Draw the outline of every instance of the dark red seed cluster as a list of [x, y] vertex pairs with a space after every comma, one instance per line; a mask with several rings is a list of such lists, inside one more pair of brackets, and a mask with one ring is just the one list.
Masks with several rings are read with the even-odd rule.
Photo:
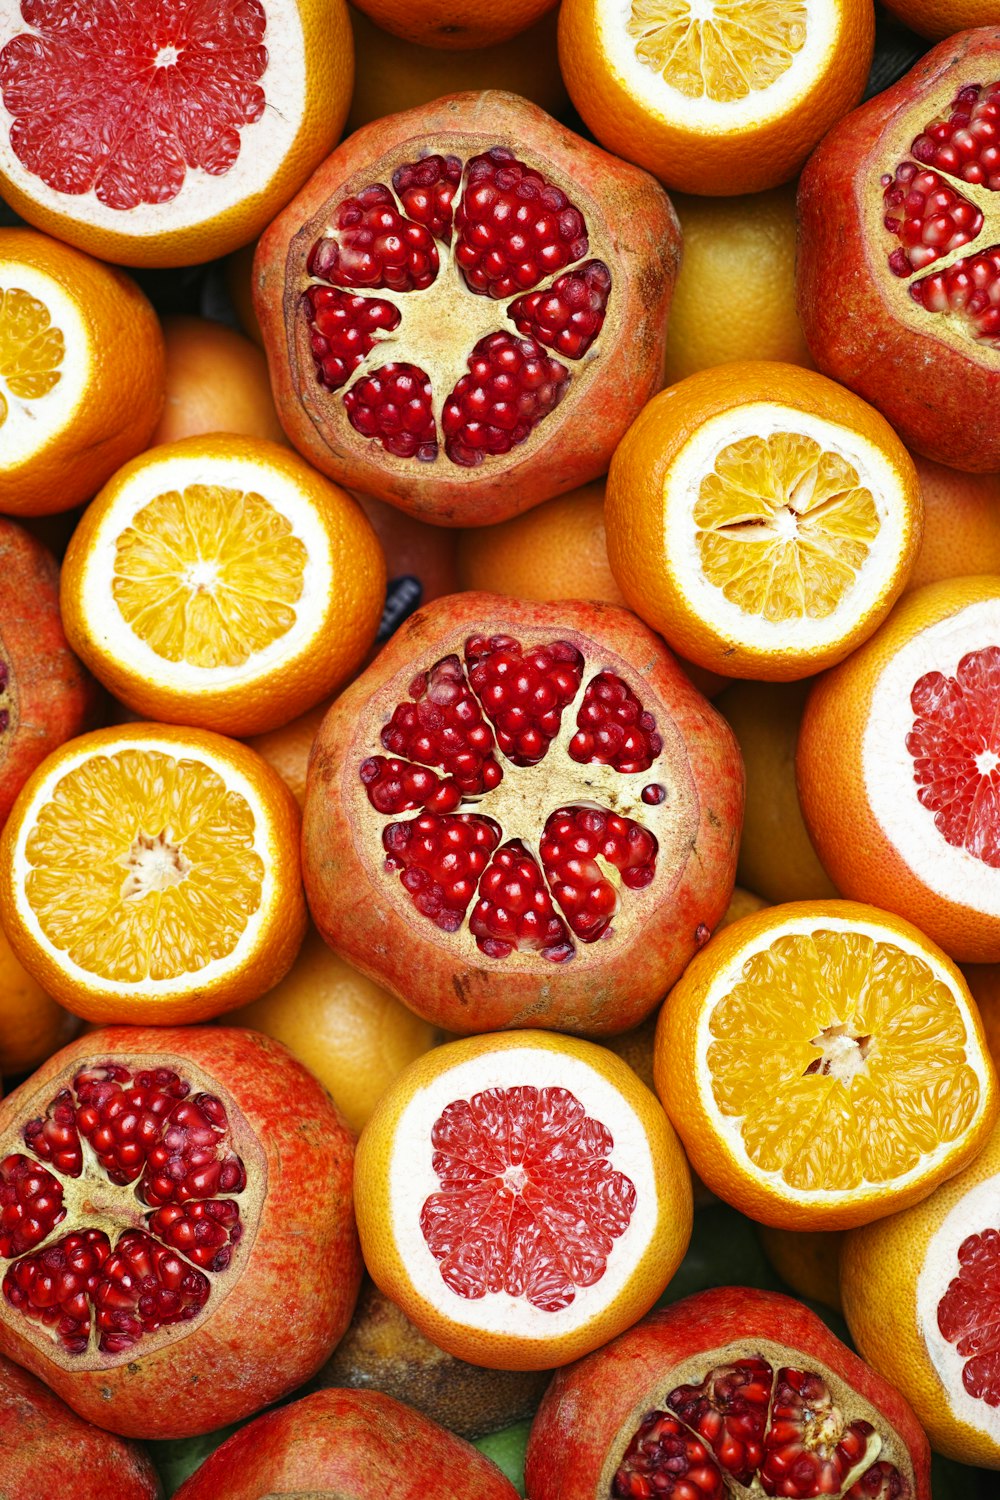
[[531, 292], [517, 299], [511, 306], [508, 314], [522, 334], [571, 359], [579, 359], [588, 351], [603, 327], [611, 285], [610, 271], [603, 262], [594, 260], [557, 278], [548, 290]]
[[601, 672], [588, 685], [577, 719], [578, 732], [570, 742], [569, 754], [576, 762], [607, 764], [623, 774], [648, 770], [662, 750], [662, 737], [657, 733], [654, 717], [645, 711], [631, 688], [613, 673]]
[[304, 293], [310, 331], [310, 343], [321, 385], [332, 392], [342, 387], [374, 347], [380, 335], [398, 328], [402, 316], [393, 304], [379, 298], [358, 296], [328, 286], [312, 286]]
[[456, 931], [461, 924], [479, 885], [490, 858], [500, 840], [500, 830], [492, 820], [473, 816], [441, 816], [428, 814], [407, 822], [390, 824], [382, 833], [387, 869], [400, 871], [401, 882], [410, 895], [416, 909], [444, 931]]
[[431, 155], [416, 162], [405, 164], [396, 170], [393, 176], [393, 186], [408, 218], [426, 227], [436, 239], [446, 244], [451, 243], [453, 218], [452, 203], [461, 179], [462, 164], [458, 157], [452, 156]]
[[477, 795], [497, 787], [504, 774], [493, 753], [495, 747], [494, 734], [484, 719], [480, 703], [472, 692], [458, 655], [450, 655], [416, 678], [409, 688], [410, 701], [398, 704], [381, 734], [382, 747], [396, 756], [445, 771], [462, 795]]
[[667, 1398], [667, 1406], [706, 1442], [719, 1464], [742, 1485], [750, 1486], [762, 1459], [773, 1378], [772, 1367], [761, 1358], [747, 1358], [732, 1365], [714, 1368], [701, 1384], [677, 1387]]
[[928, 276], [911, 286], [911, 296], [930, 312], [955, 312], [963, 314], [970, 320], [979, 339], [1000, 345], [1000, 247], [995, 247], [955, 262], [944, 271]]
[[12, 1258], [35, 1248], [65, 1216], [62, 1187], [53, 1175], [23, 1154], [10, 1154], [0, 1162], [0, 1257]]
[[647, 1416], [633, 1438], [613, 1479], [612, 1494], [616, 1500], [726, 1500], [726, 1489], [722, 1475], [704, 1443], [669, 1413], [654, 1411]]
[[865, 1458], [874, 1430], [868, 1422], [843, 1423], [825, 1381], [815, 1372], [781, 1369], [777, 1374], [760, 1475], [766, 1494], [805, 1496], [840, 1494], [848, 1476]]
[[974, 239], [983, 227], [983, 214], [974, 204], [959, 193], [936, 172], [919, 168], [912, 161], [900, 163], [893, 178], [888, 179], [884, 188], [885, 228], [902, 242], [889, 258], [889, 266], [897, 276], [907, 277]]
[[307, 269], [312, 277], [350, 289], [383, 288], [405, 293], [430, 286], [437, 275], [439, 261], [433, 235], [425, 225], [416, 223], [401, 214], [391, 191], [385, 185], [376, 183], [362, 190], [356, 197], [345, 200], [337, 209], [333, 231], [316, 242], [308, 258]]
[[468, 360], [469, 374], [460, 378], [444, 405], [442, 421], [448, 458], [464, 467], [476, 467], [489, 456], [503, 455], [526, 440], [538, 423], [556, 407], [565, 393], [570, 372], [532, 339], [520, 338], [501, 330], [485, 337], [476, 344]]
[[987, 85], [967, 85], [958, 92], [947, 117], [931, 122], [913, 142], [911, 152], [918, 162], [994, 191], [1000, 190], [1000, 81]]
[[437, 455], [436, 427], [433, 414], [431, 384], [426, 372], [411, 364], [394, 362], [382, 366], [356, 381], [343, 397], [348, 417], [354, 429], [366, 437], [377, 438], [386, 451], [400, 457], [433, 461]]
[[581, 652], [569, 642], [560, 641], [523, 651], [520, 642], [508, 636], [474, 636], [466, 643], [465, 656], [471, 686], [496, 733], [499, 749], [516, 766], [530, 766], [542, 760], [559, 729], [563, 711], [572, 701], [579, 690], [584, 664]]
[[562, 962], [572, 957], [574, 950], [566, 925], [557, 913], [536, 861], [520, 840], [514, 839], [499, 849], [479, 884], [479, 897], [472, 912], [469, 925], [480, 950], [492, 958], [506, 958], [516, 950], [531, 949], [552, 962]]
[[568, 807], [553, 813], [546, 822], [540, 845], [542, 865], [550, 887], [575, 936], [589, 943], [604, 935], [619, 905], [616, 887], [601, 868], [600, 859], [617, 870], [625, 887], [635, 890], [648, 886], [654, 877], [658, 845], [654, 835], [634, 821], [600, 808]]

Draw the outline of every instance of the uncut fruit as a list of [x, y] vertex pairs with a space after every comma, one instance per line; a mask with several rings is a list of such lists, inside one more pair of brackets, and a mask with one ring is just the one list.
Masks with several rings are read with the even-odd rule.
[[350, 27], [344, 0], [190, 0], [168, 5], [152, 0], [8, 0], [0, 32], [0, 187], [7, 202], [30, 223], [106, 259], [137, 266], [187, 265], [220, 256], [254, 238], [338, 140], [349, 106], [354, 64]]
[[282, 1046], [256, 1034], [229, 1028], [114, 1028], [95, 1031], [58, 1053], [0, 1105], [0, 1350], [37, 1374], [81, 1415], [125, 1436], [185, 1437], [241, 1419], [293, 1390], [320, 1367], [349, 1323], [362, 1274], [351, 1202], [353, 1139], [324, 1089]]
[[544, 1025], [596, 1035], [623, 1030], [644, 1018], [724, 914], [732, 887], [742, 806], [742, 767], [731, 733], [652, 634], [624, 609], [576, 603], [534, 604], [469, 592], [437, 601], [407, 621], [364, 674], [336, 700], [317, 737], [310, 769], [303, 829], [304, 878], [313, 918], [331, 947], [434, 1023], [464, 1034], [520, 1025]]
[[961, 1462], [1000, 1470], [1000, 1326], [997, 1315], [1000, 1286], [1000, 1128], [974, 1163], [915, 1208], [845, 1236], [841, 1254], [841, 1290], [852, 1337], [866, 1361], [899, 1386], [915, 1409], [936, 1451]]
[[805, 167], [799, 190], [798, 307], [807, 340], [818, 367], [873, 402], [916, 452], [956, 468], [990, 473], [1000, 468], [1000, 167], [1000, 31], [990, 25], [934, 47], [902, 80], [855, 111], [831, 131]]
[[292, 441], [321, 471], [427, 520], [447, 525], [489, 524], [601, 475], [624, 429], [661, 382], [667, 314], [679, 257], [679, 228], [668, 198], [651, 178], [579, 139], [526, 100], [498, 91], [452, 95], [360, 129], [336, 151], [262, 237], [255, 260], [254, 291], [281, 419]]
[[75, 1500], [160, 1500], [162, 1490], [155, 1470], [145, 1450], [81, 1419], [40, 1380], [0, 1354], [0, 1492], [6, 1500], [65, 1500], [68, 1479]]
[[257, 1500], [264, 1495], [332, 1495], [338, 1500], [371, 1500], [378, 1495], [391, 1495], [394, 1500], [424, 1500], [432, 1495], [459, 1494], [466, 1500], [515, 1500], [518, 1492], [493, 1464], [468, 1443], [407, 1406], [380, 1391], [329, 1390], [311, 1394], [275, 1412], [265, 1414], [229, 1438], [176, 1492], [176, 1500]]
[[482, 0], [421, 0], [415, 4], [407, 0], [360, 0], [358, 8], [385, 30], [428, 48], [440, 48], [459, 52], [471, 48], [490, 47], [519, 33], [556, 5], [559, 0], [505, 0], [484, 4]]
[[914, 1414], [898, 1391], [859, 1360], [806, 1308], [786, 1296], [754, 1289], [726, 1287], [703, 1292], [650, 1315], [611, 1343], [554, 1378], [533, 1425], [527, 1452], [526, 1483], [530, 1500], [729, 1500], [752, 1496], [785, 1496], [803, 1500], [836, 1495], [845, 1500], [930, 1500], [930, 1450]]
[[0, 575], [3, 579], [3, 609], [0, 621], [0, 827], [4, 823], [17, 795], [26, 780], [50, 751], [86, 728], [99, 708], [99, 689], [66, 641], [59, 610], [59, 569], [50, 552], [17, 524], [0, 516]]

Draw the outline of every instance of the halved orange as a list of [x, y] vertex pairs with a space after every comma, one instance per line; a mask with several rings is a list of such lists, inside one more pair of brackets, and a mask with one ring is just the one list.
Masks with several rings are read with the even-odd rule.
[[202, 1020], [256, 998], [283, 977], [297, 953], [307, 923], [298, 858], [299, 815], [294, 799], [278, 775], [247, 747], [218, 735], [190, 729], [141, 723], [106, 728], [68, 741], [44, 761], [23, 788], [5, 826], [0, 847], [0, 917], [18, 959], [46, 991], [76, 1014], [93, 1021], [174, 1024]]
[[118, 472], [86, 511], [66, 552], [61, 579], [61, 610], [69, 643], [111, 693], [141, 715], [245, 736], [288, 723], [327, 697], [359, 667], [375, 636], [385, 599], [385, 563], [381, 545], [355, 499], [288, 449], [260, 439], [209, 433], [151, 449]]
[[543, 1369], [566, 1363], [602, 1344], [635, 1322], [661, 1294], [686, 1250], [692, 1223], [691, 1180], [680, 1144], [655, 1097], [622, 1060], [598, 1045], [550, 1032], [514, 1031], [464, 1039], [434, 1049], [407, 1068], [381, 1100], [361, 1136], [355, 1163], [356, 1211], [366, 1265], [377, 1284], [436, 1345], [470, 1363], [503, 1369]]
[[813, 1230], [855, 1227], [917, 1202], [981, 1151], [998, 1112], [997, 1080], [974, 1003], [958, 968], [910, 922], [850, 901], [799, 902], [767, 908], [728, 927], [697, 954], [663, 1005], [655, 1040], [654, 1073], [658, 1092], [698, 1174], [714, 1192], [754, 1219], [779, 1228]]

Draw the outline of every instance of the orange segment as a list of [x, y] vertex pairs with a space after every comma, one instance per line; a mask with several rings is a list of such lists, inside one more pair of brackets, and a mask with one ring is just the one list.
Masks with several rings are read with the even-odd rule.
[[752, 91], [766, 89], [785, 73], [805, 43], [807, 12], [805, 4], [787, 0], [716, 0], [708, 12], [692, 0], [633, 0], [626, 29], [636, 43], [636, 57], [660, 74], [667, 83], [691, 99], [704, 96], [726, 103], [746, 97]]
[[51, 325], [50, 311], [43, 302], [20, 288], [0, 289], [0, 427], [6, 419], [8, 410], [3, 387], [21, 399], [37, 400], [53, 389], [60, 379], [60, 366], [66, 351], [62, 330]]

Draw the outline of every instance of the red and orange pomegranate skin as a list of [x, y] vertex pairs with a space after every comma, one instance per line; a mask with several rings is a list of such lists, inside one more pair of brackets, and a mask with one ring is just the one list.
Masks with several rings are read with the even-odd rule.
[[320, 469], [342, 482], [442, 526], [484, 525], [502, 520], [604, 473], [618, 439], [662, 381], [668, 311], [680, 256], [680, 228], [667, 196], [653, 177], [586, 142], [521, 97], [498, 90], [455, 94], [366, 125], [342, 143], [262, 236], [254, 262], [253, 288], [280, 419], [293, 444]]
[[822, 1495], [845, 1495], [850, 1500], [930, 1500], [930, 1447], [905, 1398], [842, 1344], [810, 1310], [787, 1296], [750, 1288], [720, 1287], [697, 1294], [653, 1313], [601, 1349], [556, 1373], [535, 1418], [528, 1444], [525, 1477], [530, 1500], [639, 1500], [687, 1484], [685, 1493], [702, 1500], [723, 1500], [732, 1493], [779, 1494], [805, 1500]]
[[112, 1028], [93, 1031], [60, 1051], [0, 1104], [0, 1351], [40, 1377], [84, 1419], [127, 1437], [188, 1437], [244, 1418], [292, 1391], [322, 1366], [349, 1323], [360, 1282], [361, 1264], [352, 1204], [353, 1137], [320, 1083], [277, 1042], [241, 1028]]
[[370, 666], [333, 704], [313, 745], [303, 824], [303, 874], [313, 919], [332, 948], [435, 1025], [462, 1034], [537, 1026], [600, 1037], [640, 1023], [722, 918], [732, 890], [743, 805], [743, 767], [733, 734], [654, 633], [626, 609], [599, 603], [536, 603], [471, 592], [439, 599], [410, 617]]
[[819, 369], [865, 397], [887, 417], [907, 445], [924, 456], [961, 470], [992, 472], [1000, 469], [1000, 178], [996, 145], [1000, 131], [1000, 25], [954, 35], [932, 49], [898, 82], [857, 109], [831, 130], [807, 163], [800, 180], [797, 286], [799, 316], [812, 355]]

